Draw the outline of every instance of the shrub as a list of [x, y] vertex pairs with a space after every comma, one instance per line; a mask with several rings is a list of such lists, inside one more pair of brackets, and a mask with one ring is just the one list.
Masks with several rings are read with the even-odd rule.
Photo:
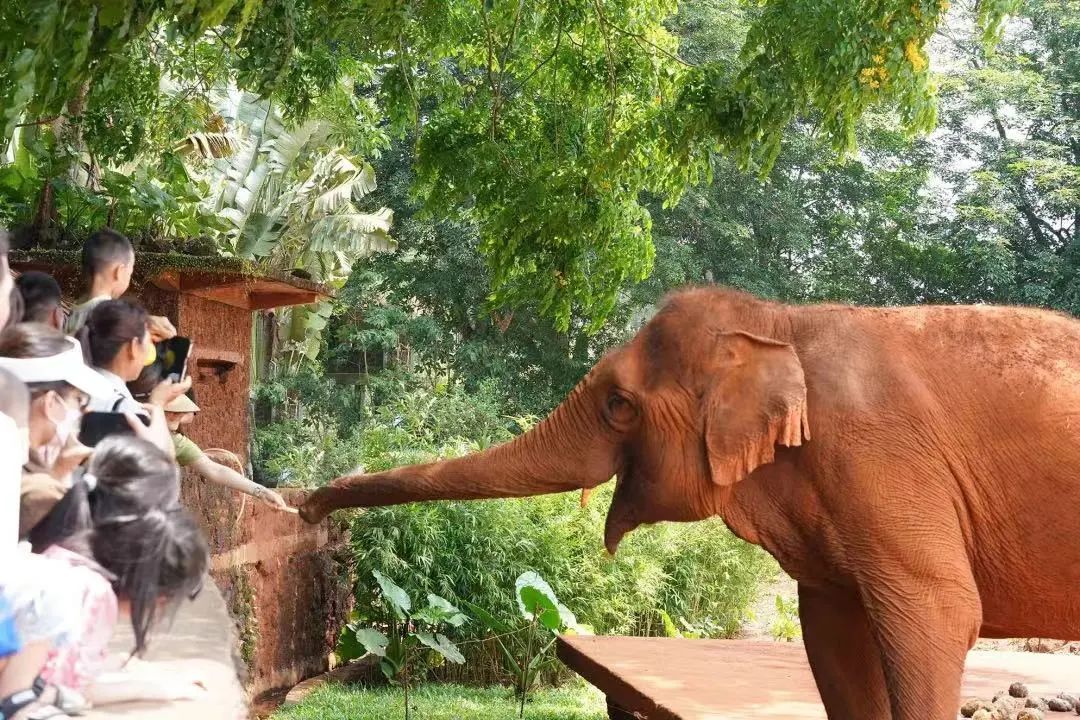
[[[595, 492], [588, 507], [580, 509], [576, 493], [524, 499], [427, 503], [372, 509], [356, 514], [352, 524], [352, 542], [357, 574], [357, 606], [361, 615], [377, 616], [374, 585], [367, 580], [374, 569], [393, 575], [415, 597], [431, 592], [459, 604], [472, 603], [485, 608], [502, 621], [512, 622], [518, 613], [513, 594], [507, 591], [522, 572], [532, 570], [544, 577], [577, 618], [600, 634], [664, 635], [661, 609], [674, 619], [710, 629], [713, 636], [731, 636], [739, 629], [762, 581], [772, 577], [776, 566], [764, 552], [735, 538], [718, 519], [690, 524], [665, 524], [639, 529], [625, 538], [615, 558], [608, 557], [602, 545], [604, 517], [613, 489], [605, 485]], [[465, 676], [454, 680], [490, 682], [501, 677], [498, 650], [480, 643], [462, 643], [470, 662]], [[480, 628], [471, 624], [464, 628], [465, 641], [483, 638]]]
[[492, 385], [482, 383], [478, 392], [470, 395], [459, 385], [453, 385], [444, 380], [392, 372], [372, 379], [367, 389], [368, 402], [364, 405], [359, 392], [308, 372], [264, 383], [255, 389], [256, 404], [278, 407], [286, 417], [256, 428], [253, 435], [255, 443], [253, 462], [258, 479], [269, 485], [317, 487], [360, 466], [371, 472], [443, 457], [456, 456], [510, 439], [519, 426], [514, 419], [500, 415]]

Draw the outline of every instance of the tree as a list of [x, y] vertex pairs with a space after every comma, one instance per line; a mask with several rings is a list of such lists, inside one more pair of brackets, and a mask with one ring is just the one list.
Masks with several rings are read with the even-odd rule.
[[[458, 213], [475, 220], [490, 273], [493, 305], [532, 305], [566, 331], [575, 306], [584, 309], [591, 332], [610, 314], [622, 286], [647, 276], [653, 264], [652, 221], [639, 196], [645, 190], [673, 204], [689, 184], [709, 176], [708, 149], [718, 149], [744, 167], [768, 174], [789, 124], [801, 118], [815, 125], [834, 150], [853, 151], [857, 119], [875, 103], [894, 103], [907, 130], [929, 130], [936, 114], [924, 47], [947, 7], [947, 0], [886, 0], [870, 5], [854, 0], [771, 0], [746, 12], [747, 34], [738, 59], [692, 65], [678, 55], [677, 41], [661, 22], [677, 8], [665, 0], [563, 0], [554, 3], [434, 1], [401, 4], [327, 0], [252, 0], [177, 4], [118, 2], [104, 12], [72, 0], [18, 0], [5, 6], [0, 19], [9, 30], [0, 41], [0, 98], [4, 98], [4, 141], [19, 122], [37, 123], [56, 113], [80, 119], [90, 87], [112, 77], [124, 46], [166, 30], [193, 43], [211, 30], [230, 48], [241, 87], [280, 97], [295, 120], [301, 120], [355, 60], [377, 69], [377, 96], [394, 130], [415, 132], [416, 186], [430, 211]], [[992, 40], [1015, 0], [988, 0], [978, 4], [984, 40]]]
[[1076, 3], [1051, 0], [1034, 0], [1024, 5], [1021, 21], [1011, 24], [1001, 45], [994, 54], [969, 40], [962, 21], [942, 32], [943, 50], [964, 68], [942, 85], [943, 110], [941, 174], [955, 190], [949, 233], [954, 236], [997, 244], [1011, 255], [1005, 278], [994, 287], [996, 297], [1009, 301], [1057, 307], [1080, 315], [1080, 242], [1077, 237], [1080, 213], [1080, 64], [1075, 50], [1080, 40]]

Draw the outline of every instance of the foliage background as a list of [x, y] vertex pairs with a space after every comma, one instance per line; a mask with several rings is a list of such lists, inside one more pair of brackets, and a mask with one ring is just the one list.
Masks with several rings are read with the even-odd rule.
[[[509, 438], [549, 411], [606, 350], [631, 335], [674, 287], [716, 281], [789, 302], [828, 300], [874, 304], [982, 302], [1026, 303], [1080, 313], [1080, 13], [1076, 0], [892, 0], [871, 5], [853, 0], [684, 0], [594, 0], [386, 3], [355, 0], [197, 0], [183, 4], [118, 0], [105, 13], [75, 0], [17, 0], [0, 5], [0, 224], [14, 226], [22, 243], [72, 248], [106, 222], [134, 237], [141, 248], [242, 256], [336, 284], [336, 303], [278, 316], [276, 349], [256, 391], [255, 472], [267, 484], [316, 485], [361, 466], [370, 470], [472, 451]], [[512, 579], [524, 569], [539, 570], [581, 619], [602, 631], [661, 633], [660, 610], [720, 636], [734, 631], [772, 565], [713, 522], [637, 531], [613, 560], [601, 556], [600, 531], [606, 488], [583, 510], [572, 497], [384, 509], [356, 515], [352, 532], [360, 578], [379, 568], [415, 594], [429, 591], [510, 613]], [[372, 588], [362, 581], [356, 598], [370, 610]]]

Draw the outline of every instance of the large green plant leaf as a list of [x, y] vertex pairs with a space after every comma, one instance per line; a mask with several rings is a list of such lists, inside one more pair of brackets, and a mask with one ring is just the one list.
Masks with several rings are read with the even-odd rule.
[[556, 632], [568, 626], [576, 625], [576, 619], [570, 611], [559, 603], [555, 593], [547, 582], [535, 572], [529, 571], [519, 576], [515, 584], [516, 595], [520, 612], [528, 620], [538, 619], [540, 623], [549, 629]]
[[428, 594], [428, 606], [413, 614], [414, 619], [426, 622], [432, 625], [445, 624], [455, 627], [460, 627], [467, 621], [467, 617], [457, 608], [442, 597], [432, 594]]
[[372, 253], [391, 251], [396, 248], [396, 243], [389, 237], [389, 231], [393, 221], [393, 211], [387, 208], [383, 208], [374, 213], [343, 213], [323, 217], [311, 224], [310, 233], [309, 249], [316, 252], [346, 251], [356, 259]]
[[338, 659], [342, 662], [349, 662], [363, 656], [367, 651], [366, 647], [358, 640], [356, 626], [350, 623], [345, 626], [341, 629], [335, 649], [335, 653]]
[[262, 258], [270, 255], [282, 236], [276, 218], [257, 211], [248, 216], [236, 240], [236, 251], [239, 256], [245, 258]]
[[407, 615], [411, 609], [411, 600], [407, 592], [384, 575], [377, 570], [373, 570], [373, 575], [379, 585], [382, 592], [382, 596], [392, 608], [401, 616]]
[[370, 627], [357, 629], [355, 635], [357, 642], [368, 652], [381, 657], [385, 657], [389, 641], [386, 635], [375, 629]]
[[415, 635], [421, 643], [437, 652], [449, 661], [460, 664], [465, 662], [465, 659], [455, 644], [443, 635], [439, 634], [434, 635], [423, 632], [419, 632]]

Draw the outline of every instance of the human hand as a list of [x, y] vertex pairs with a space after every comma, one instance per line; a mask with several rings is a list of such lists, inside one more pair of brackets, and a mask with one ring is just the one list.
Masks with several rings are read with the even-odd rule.
[[49, 474], [60, 481], [67, 478], [75, 468], [82, 464], [93, 453], [92, 448], [83, 445], [78, 439], [76, 434], [71, 434], [53, 464], [49, 469]]
[[149, 316], [147, 320], [147, 327], [153, 342], [158, 342], [177, 336], [177, 331], [167, 317], [161, 316]]
[[150, 404], [141, 404], [151, 420], [148, 426], [140, 418], [133, 413], [124, 413], [136, 436], [155, 445], [161, 449], [171, 458], [175, 459], [175, 449], [165, 416], [164, 411], [161, 406]]
[[184, 394], [191, 388], [192, 382], [191, 376], [188, 376], [179, 382], [175, 382], [167, 379], [156, 385], [149, 395], [149, 403], [163, 408], [180, 396]]
[[259, 486], [260, 490], [257, 492], [256, 497], [265, 503], [278, 510], [297, 514], [298, 510], [289, 506], [287, 502], [280, 494], [275, 491], [265, 487]]

